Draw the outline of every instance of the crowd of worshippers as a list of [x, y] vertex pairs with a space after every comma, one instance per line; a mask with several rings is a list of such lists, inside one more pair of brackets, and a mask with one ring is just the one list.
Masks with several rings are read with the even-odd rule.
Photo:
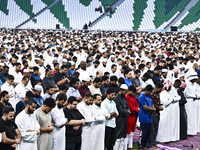
[[136, 126], [140, 131], [140, 136], [138, 145], [138, 149], [145, 150], [147, 146], [153, 149], [158, 148], [156, 142], [164, 143], [187, 139], [187, 135], [196, 135], [200, 130], [200, 96], [199, 92], [200, 88], [200, 71], [199, 67], [200, 63], [199, 55], [200, 37], [195, 33], [159, 33], [127, 32], [77, 31], [26, 30], [12, 30], [0, 29], [0, 85], [1, 91], [0, 114], [0, 149], [13, 150], [102, 150], [121, 150], [132, 149], [133, 145], [133, 139]]

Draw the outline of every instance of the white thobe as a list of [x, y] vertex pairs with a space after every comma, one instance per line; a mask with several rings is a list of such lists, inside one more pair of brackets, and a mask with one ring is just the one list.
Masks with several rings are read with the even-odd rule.
[[56, 107], [52, 109], [51, 113], [54, 126], [54, 131], [52, 133], [52, 150], [64, 150], [65, 148], [65, 127], [64, 125], [61, 129], [60, 127], [65, 124], [66, 124], [67, 120], [65, 117], [62, 107], [61, 109], [59, 109], [56, 104]]
[[91, 126], [92, 122], [94, 122], [94, 113], [93, 113], [91, 105], [88, 105], [83, 101], [79, 103], [77, 107], [77, 108], [82, 115], [84, 116], [85, 120], [85, 124], [86, 125], [82, 126], [82, 141], [81, 150], [90, 150], [91, 148], [91, 131], [92, 127]]
[[21, 82], [23, 77], [21, 73], [21, 72], [16, 73], [15, 71], [11, 71], [11, 73], [10, 74], [14, 76], [14, 82], [19, 83]]
[[16, 101], [21, 101], [25, 98], [26, 94], [27, 91], [32, 90], [30, 88], [26, 86], [22, 83], [20, 83], [15, 87], [16, 95]]
[[91, 141], [92, 141], [91, 144], [91, 150], [104, 150], [105, 147], [104, 146], [105, 128], [105, 120], [106, 122], [105, 116], [108, 116], [109, 118], [110, 115], [104, 107], [100, 107], [94, 104], [92, 105], [92, 109], [94, 113], [95, 120], [92, 124]]
[[196, 117], [199, 119], [196, 120], [197, 126], [197, 132], [200, 132], [200, 91], [199, 93], [200, 89], [200, 85], [196, 83], [195, 84], [195, 92], [197, 96], [197, 100], [195, 100], [195, 104], [196, 102], [195, 106], [196, 112]]
[[187, 82], [187, 86], [184, 91], [184, 92], [187, 102], [185, 105], [185, 107], [187, 115], [187, 126], [188, 124], [187, 129], [188, 127], [187, 134], [190, 135], [197, 135], [197, 122], [196, 124], [198, 118], [196, 118], [196, 108], [195, 104], [196, 105], [195, 101], [193, 101], [193, 98], [196, 98], [195, 88], [195, 84], [190, 82]]
[[162, 110], [164, 111], [160, 111], [160, 119], [158, 131], [157, 137], [156, 141], [161, 142], [170, 142], [171, 140], [171, 124], [172, 124], [170, 120], [171, 120], [172, 112], [172, 108], [171, 110], [172, 104], [170, 103], [174, 100], [173, 99], [171, 95], [168, 91], [165, 90], [161, 92], [160, 96], [161, 104], [162, 104], [164, 109]]
[[1, 93], [3, 91], [7, 91], [9, 94], [9, 102], [15, 110], [16, 106], [16, 105], [18, 102], [16, 99], [15, 89], [13, 85], [11, 85], [6, 82], [2, 85], [1, 89]]
[[40, 127], [36, 119], [36, 116], [34, 114], [30, 114], [30, 115], [25, 112], [25, 110], [24, 110], [18, 114], [15, 120], [16, 125], [17, 125], [19, 130], [21, 134], [21, 143], [17, 145], [16, 150], [37, 150], [37, 132], [27, 132], [27, 130], [36, 130], [40, 131]]
[[171, 129], [171, 141], [176, 141], [180, 139], [180, 111], [179, 102], [181, 98], [178, 94], [177, 91], [177, 90], [173, 85], [172, 88], [170, 92], [169, 92], [171, 95], [174, 101], [171, 105], [172, 105], [171, 107], [172, 113], [171, 124], [172, 122], [171, 126], [172, 124]]

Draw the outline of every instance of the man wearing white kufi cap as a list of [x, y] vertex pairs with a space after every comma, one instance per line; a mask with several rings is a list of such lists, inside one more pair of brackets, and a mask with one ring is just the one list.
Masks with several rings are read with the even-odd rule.
[[40, 85], [35, 85], [33, 92], [34, 96], [34, 98], [37, 102], [36, 109], [41, 107], [43, 105], [44, 101], [42, 97], [41, 96], [42, 90], [42, 86]]
[[86, 73], [85, 75], [83, 75], [82, 79], [81, 84], [78, 88], [78, 90], [81, 96], [82, 96], [83, 98], [86, 93], [91, 93], [89, 88], [88, 87], [90, 83], [91, 79], [90, 78]]
[[128, 117], [130, 113], [130, 108], [126, 99], [125, 94], [126, 94], [128, 90], [128, 86], [126, 84], [122, 84], [120, 87], [120, 89], [119, 93], [115, 96], [114, 100], [116, 104], [117, 110], [119, 112], [119, 116], [116, 119], [116, 129], [115, 127], [116, 135], [116, 140], [114, 148], [114, 150], [121, 150], [123, 149], [124, 141], [126, 137], [128, 126]]
[[187, 86], [184, 91], [184, 92], [187, 102], [185, 105], [188, 121], [187, 119], [188, 128], [187, 133], [189, 135], [197, 135], [198, 128], [197, 124], [197, 120], [199, 119], [197, 115], [197, 107], [199, 107], [199, 105], [197, 106], [195, 106], [196, 104], [197, 93], [194, 91], [196, 91], [195, 87], [196, 89], [196, 79], [198, 79], [197, 74], [197, 73], [195, 74], [191, 74], [187, 79]]
[[107, 59], [103, 58], [101, 58], [100, 61], [100, 65], [99, 65], [97, 70], [101, 70], [104, 74], [104, 72], [108, 72], [107, 61]]

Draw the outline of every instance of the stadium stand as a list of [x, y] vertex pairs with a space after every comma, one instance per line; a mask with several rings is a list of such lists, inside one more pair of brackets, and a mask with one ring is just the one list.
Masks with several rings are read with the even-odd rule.
[[[105, 13], [105, 6], [107, 5], [111, 7], [120, 0], [57, 0], [57, 2], [49, 8], [45, 8], [56, 0], [2, 0], [0, 7], [0, 15], [1, 19], [0, 24], [0, 28], [15, 28], [20, 25], [20, 29], [31, 28], [40, 28], [47, 29], [45, 28], [55, 29], [57, 24], [59, 24], [61, 29], [82, 29], [84, 24], [94, 21], [102, 15], [100, 12], [95, 12], [95, 8], [102, 6], [103, 10], [103, 13]], [[138, 30], [145, 31], [149, 29], [165, 29], [174, 19], [178, 17], [185, 7], [191, 0], [123, 0], [122, 3], [115, 7], [112, 11], [112, 13], [107, 14], [100, 19], [97, 23], [93, 25], [90, 29], [97, 30], [99, 29], [104, 30], [114, 30], [127, 31]], [[179, 31], [199, 31], [200, 27], [200, 0], [196, 4], [187, 11], [179, 20], [175, 22], [174, 26], [177, 26]], [[26, 21], [31, 19], [31, 21], [27, 22]], [[32, 17], [35, 19], [30, 18]]]

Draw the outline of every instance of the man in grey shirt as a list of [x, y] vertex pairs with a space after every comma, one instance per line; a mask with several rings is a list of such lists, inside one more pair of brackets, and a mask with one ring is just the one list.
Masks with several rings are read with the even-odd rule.
[[138, 69], [134, 71], [134, 75], [131, 79], [132, 85], [134, 85], [136, 89], [136, 92], [135, 94], [137, 101], [139, 97], [142, 93], [141, 94], [142, 88], [139, 78], [141, 74], [140, 70]]

